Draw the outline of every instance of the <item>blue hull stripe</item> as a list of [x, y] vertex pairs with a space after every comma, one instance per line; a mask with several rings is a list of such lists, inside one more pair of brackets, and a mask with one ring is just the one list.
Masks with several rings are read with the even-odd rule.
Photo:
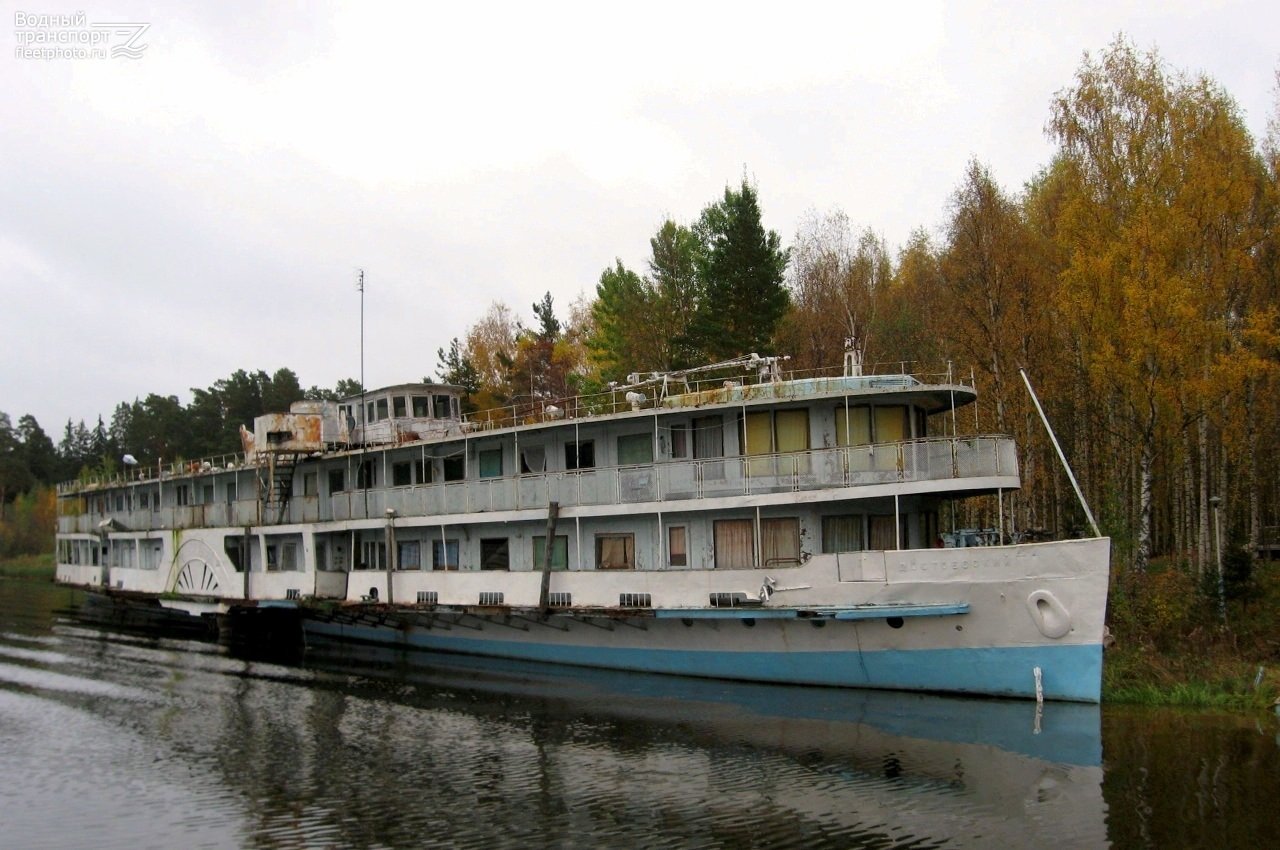
[[317, 633], [339, 638], [431, 650], [643, 672], [778, 683], [881, 688], [1024, 697], [1035, 698], [1034, 667], [1041, 667], [1044, 697], [1048, 699], [1099, 702], [1103, 651], [1099, 644], [1020, 647], [859, 651], [761, 652], [655, 649], [550, 644], [531, 641], [481, 640], [416, 630], [402, 631], [365, 626], [307, 621], [306, 628]]

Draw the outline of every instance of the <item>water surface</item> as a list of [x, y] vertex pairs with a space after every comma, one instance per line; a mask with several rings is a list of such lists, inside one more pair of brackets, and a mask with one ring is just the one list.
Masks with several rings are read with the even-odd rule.
[[1039, 713], [1033, 703], [711, 682], [321, 646], [291, 660], [252, 658], [211, 643], [94, 625], [77, 615], [82, 594], [38, 581], [0, 579], [0, 844], [17, 847], [673, 847], [1123, 847], [1266, 846], [1274, 836], [1274, 806], [1280, 790], [1280, 743], [1272, 719], [1050, 704]]

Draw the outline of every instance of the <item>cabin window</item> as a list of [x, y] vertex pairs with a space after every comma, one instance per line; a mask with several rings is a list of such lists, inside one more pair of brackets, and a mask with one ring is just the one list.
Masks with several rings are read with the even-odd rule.
[[357, 489], [364, 489], [376, 487], [377, 477], [377, 466], [374, 460], [366, 460], [357, 467]]
[[855, 515], [842, 515], [838, 516], [823, 516], [822, 521], [822, 553], [854, 552], [863, 550], [862, 535], [862, 517]]
[[937, 511], [925, 511], [919, 515], [920, 547], [938, 547], [943, 544], [939, 532], [939, 523]]
[[315, 565], [317, 571], [326, 571], [328, 568], [328, 544], [322, 540], [317, 540], [315, 546]]
[[895, 550], [899, 548], [894, 519], [893, 515], [875, 515], [869, 517], [869, 549], [874, 550]]
[[683, 567], [688, 565], [687, 548], [687, 526], [670, 526], [668, 530], [668, 564], [673, 567]]
[[380, 421], [388, 419], [388, 402], [387, 398], [377, 399], [377, 420]]
[[428, 484], [432, 482], [433, 478], [433, 465], [432, 461], [426, 459], [422, 459], [417, 462], [417, 483], [422, 484]]
[[361, 540], [360, 559], [356, 565], [356, 570], [384, 570], [386, 566], [386, 546], [384, 541], [380, 540]]
[[409, 462], [399, 462], [392, 465], [393, 486], [408, 486], [412, 484], [412, 464]]
[[636, 568], [634, 533], [610, 533], [595, 535], [596, 555], [596, 564], [598, 569], [632, 569]]
[[200, 504], [212, 504], [214, 501], [214, 486], [211, 484], [206, 484], [201, 486], [201, 491]]
[[683, 424], [672, 424], [669, 429], [670, 437], [670, 456], [674, 459], [689, 457], [689, 425]]
[[754, 527], [751, 519], [717, 520], [713, 524], [715, 568], [720, 569], [746, 569], [755, 567]]
[[863, 406], [851, 407], [847, 409], [843, 406], [836, 408], [836, 446], [856, 446], [869, 445], [871, 441], [870, 416], [870, 408]]
[[503, 473], [502, 449], [496, 449], [479, 451], [477, 455], [479, 470], [479, 477], [484, 478], [502, 477]]
[[279, 560], [278, 547], [274, 544], [268, 544], [266, 547], [266, 571], [277, 571], [279, 568]]
[[145, 569], [155, 570], [159, 568], [162, 556], [162, 542], [157, 539], [146, 539], [140, 542], [140, 566]]
[[459, 569], [459, 541], [455, 540], [435, 540], [432, 544], [432, 569], [437, 570], [448, 570], [455, 571]]
[[395, 396], [393, 399], [393, 415], [397, 418], [407, 418], [407, 399], [403, 396]]
[[[742, 454], [749, 456], [770, 455], [774, 453], [789, 453], [809, 450], [809, 422], [807, 409], [796, 409], [751, 413], [740, 419], [739, 431]], [[747, 470], [748, 475], [788, 475], [798, 471], [807, 472], [807, 460], [803, 458], [774, 459], [770, 458], [756, 461], [748, 461]]]
[[245, 537], [238, 535], [233, 536], [228, 536], [224, 538], [224, 551], [236, 572], [244, 572], [244, 555], [246, 547], [246, 541]]
[[653, 437], [645, 432], [640, 434], [622, 435], [617, 438], [617, 465], [649, 464], [653, 462]]
[[[235, 502], [237, 498], [237, 485], [235, 481], [227, 482], [226, 489], [226, 500], [227, 504], [231, 504]], [[157, 508], [158, 506], [158, 498], [157, 500]]]
[[177, 485], [175, 489], [175, 501], [178, 506], [185, 506], [190, 504], [190, 489], [188, 485]]
[[724, 456], [723, 426], [723, 417], [715, 416], [697, 418], [693, 420], [694, 438], [694, 457], [699, 459], [706, 458], [718, 458]]
[[306, 497], [312, 497], [318, 495], [318, 476], [316, 472], [304, 473], [303, 480], [303, 495]]
[[[568, 566], [568, 535], [557, 535], [553, 541], [551, 557], [551, 571], [566, 570]], [[541, 570], [545, 569], [546, 553], [546, 536], [533, 536], [532, 541], [534, 570]]]
[[798, 518], [770, 518], [761, 520], [761, 554], [764, 567], [785, 566], [795, 566], [800, 564], [800, 527]]
[[481, 570], [509, 570], [509, 538], [496, 538], [494, 539], [481, 539]]
[[419, 570], [421, 566], [421, 546], [419, 541], [401, 541], [397, 543], [397, 569], [402, 570]]
[[464, 480], [466, 467], [464, 456], [459, 455], [444, 458], [442, 462], [443, 466], [444, 480], [448, 482]]
[[595, 464], [593, 440], [565, 443], [565, 470], [589, 469], [594, 468]]
[[425, 396], [412, 396], [412, 402], [413, 418], [429, 418], [429, 397]]
[[434, 418], [441, 419], [445, 419], [450, 418], [450, 397], [447, 395], [432, 395], [434, 414]]
[[146, 491], [142, 491], [139, 495], [139, 505], [141, 509], [149, 509], [150, 494]]
[[540, 474], [546, 471], [546, 452], [544, 446], [529, 446], [521, 449], [521, 474]]
[[899, 442], [908, 439], [908, 408], [904, 406], [878, 406], [874, 408], [875, 442], [880, 443]]
[[280, 569], [286, 571], [296, 571], [300, 569], [299, 562], [297, 556], [297, 544], [292, 542], [281, 543], [280, 564]]
[[342, 468], [328, 470], [328, 489], [330, 494], [342, 492], [345, 488], [345, 474]]

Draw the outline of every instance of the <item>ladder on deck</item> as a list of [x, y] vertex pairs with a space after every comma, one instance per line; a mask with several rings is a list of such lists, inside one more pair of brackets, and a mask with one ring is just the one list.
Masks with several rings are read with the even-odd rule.
[[285, 519], [293, 488], [293, 480], [300, 455], [295, 452], [268, 452], [263, 454], [266, 460], [265, 464], [260, 463], [257, 476], [261, 518], [262, 524], [281, 524]]

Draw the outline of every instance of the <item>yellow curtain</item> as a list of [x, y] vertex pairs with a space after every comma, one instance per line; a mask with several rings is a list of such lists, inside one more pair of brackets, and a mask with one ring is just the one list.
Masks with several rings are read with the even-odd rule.
[[619, 534], [617, 535], [601, 535], [597, 537], [598, 561], [598, 569], [630, 569], [635, 567], [634, 554], [634, 536], [630, 534]]
[[907, 439], [907, 422], [906, 415], [907, 409], [903, 406], [888, 406], [884, 407], [876, 406], [875, 411], [875, 442], [880, 443], [898, 442]]
[[871, 440], [869, 408], [865, 407], [851, 407], [847, 410], [841, 405], [836, 412], [836, 437], [838, 446], [858, 446], [870, 444]]

